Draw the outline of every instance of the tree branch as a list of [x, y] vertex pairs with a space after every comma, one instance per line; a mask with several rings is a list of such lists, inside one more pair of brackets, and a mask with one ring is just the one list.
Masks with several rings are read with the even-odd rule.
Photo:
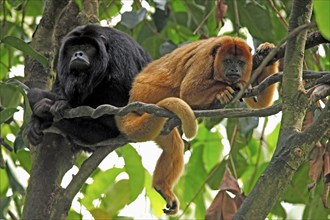
[[[58, 121], [64, 118], [68, 119], [72, 118], [83, 117], [98, 118], [104, 115], [125, 115], [131, 112], [148, 113], [160, 117], [164, 117], [169, 119], [163, 129], [162, 134], [167, 134], [175, 127], [180, 125], [181, 121], [176, 116], [176, 115], [169, 111], [156, 105], [139, 102], [135, 102], [123, 107], [117, 107], [110, 105], [101, 105], [95, 109], [88, 106], [82, 106], [75, 108], [66, 110], [63, 115], [58, 114], [54, 116], [54, 120]], [[247, 108], [222, 109], [220, 108], [208, 110], [195, 110], [194, 113], [197, 118], [206, 117], [223, 117], [227, 118], [250, 117], [264, 117], [276, 114], [280, 111], [283, 105], [280, 104], [259, 110]], [[93, 149], [97, 147], [113, 145], [120, 146], [133, 141], [129, 140], [122, 136], [110, 139], [94, 144], [85, 143], [74, 137], [70, 137], [76, 144]], [[271, 84], [281, 81], [283, 73], [279, 72], [267, 78], [263, 82], [246, 93], [243, 97], [249, 97], [257, 95]], [[304, 71], [304, 79], [312, 80], [314, 80], [321, 84], [329, 82], [330, 72], [322, 72]], [[65, 135], [64, 133], [53, 127], [52, 127], [44, 131], [46, 133], [55, 133]], [[324, 97], [318, 97], [318, 100]], [[314, 82], [313, 85], [317, 85]], [[327, 92], [324, 96], [328, 94]]]
[[[315, 32], [313, 32], [308, 35], [305, 46], [305, 50], [312, 48], [318, 45], [326, 43], [330, 43], [330, 41], [326, 39], [321, 35], [319, 31]], [[281, 43], [277, 53], [276, 54], [267, 65], [269, 65], [284, 57], [285, 53], [286, 43], [283, 43], [282, 45]], [[268, 54], [256, 55], [257, 54], [253, 55], [253, 70], [257, 69], [257, 68], [262, 62]]]
[[97, 148], [89, 158], [84, 161], [80, 168], [78, 173], [74, 176], [69, 184], [66, 189], [61, 189], [61, 190], [58, 196], [57, 207], [59, 210], [63, 211], [53, 214], [52, 219], [65, 219], [70, 208], [73, 200], [75, 196], [79, 191], [85, 182], [91, 175], [107, 155], [117, 148], [123, 145], [116, 145], [115, 143], [111, 143], [109, 146]]
[[301, 133], [297, 136], [297, 142], [301, 144], [303, 146], [302, 149], [304, 153], [305, 151], [307, 156], [314, 146], [314, 143], [318, 140], [322, 138], [330, 128], [330, 102], [329, 100], [324, 108], [323, 108], [321, 113], [313, 123]]

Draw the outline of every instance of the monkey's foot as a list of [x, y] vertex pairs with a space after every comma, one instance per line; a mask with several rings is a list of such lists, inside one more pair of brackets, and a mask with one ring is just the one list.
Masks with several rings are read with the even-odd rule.
[[227, 104], [233, 99], [233, 95], [232, 95], [234, 92], [233, 88], [232, 88], [229, 86], [227, 86], [223, 91], [219, 92], [216, 96], [216, 98], [222, 105]]
[[163, 209], [163, 212], [167, 215], [173, 215], [177, 214], [179, 208], [179, 204], [177, 198], [171, 192], [168, 194], [163, 193], [163, 191], [159, 189], [155, 188], [156, 191], [163, 197], [166, 202], [166, 208]]

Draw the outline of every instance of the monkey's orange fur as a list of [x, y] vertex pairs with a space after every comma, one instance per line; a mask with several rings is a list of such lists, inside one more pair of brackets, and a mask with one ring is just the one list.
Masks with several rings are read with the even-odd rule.
[[[247, 105], [248, 105], [253, 108], [258, 108], [256, 109], [267, 107], [271, 105], [273, 101], [273, 97], [275, 92], [277, 88], [277, 83], [273, 84], [272, 84], [265, 89], [262, 93], [257, 96], [257, 101], [256, 101], [252, 98], [248, 98], [244, 99]], [[259, 84], [265, 79], [269, 76], [273, 74], [278, 72], [279, 61], [278, 63], [278, 61], [273, 64], [264, 68], [260, 75], [257, 77], [256, 82], [253, 83], [257, 85]], [[257, 48], [257, 51], [262, 50], [269, 50], [267, 49], [272, 48], [276, 47], [272, 44], [267, 42], [262, 44]]]
[[[178, 115], [182, 122], [183, 127], [183, 131], [188, 138], [195, 137], [196, 129], [195, 117], [191, 108], [196, 109], [207, 109], [217, 103], [226, 104], [233, 98], [232, 94], [236, 88], [242, 88], [250, 78], [252, 67], [252, 57], [249, 46], [242, 40], [238, 38], [228, 37], [218, 37], [197, 41], [181, 47], [169, 54], [149, 64], [136, 78], [133, 84], [130, 94], [130, 102], [139, 101], [147, 103], [154, 103], [171, 111]], [[141, 114], [135, 113], [131, 113], [124, 116], [117, 116], [116, 120], [119, 130], [130, 139], [138, 141], [154, 140], [163, 150], [155, 169], [153, 181], [153, 187], [165, 198], [168, 208], [163, 210], [168, 215], [176, 214], [179, 208], [179, 202], [173, 192], [173, 188], [175, 184], [180, 176], [184, 166], [183, 156], [184, 150], [184, 144], [177, 129], [173, 129], [168, 135], [162, 136], [160, 133], [166, 121], [166, 118], [156, 117], [146, 113]], [[234, 78], [230, 75], [223, 74], [231, 64], [225, 65], [224, 60], [229, 63], [233, 60], [243, 66], [239, 70], [239, 78]]]

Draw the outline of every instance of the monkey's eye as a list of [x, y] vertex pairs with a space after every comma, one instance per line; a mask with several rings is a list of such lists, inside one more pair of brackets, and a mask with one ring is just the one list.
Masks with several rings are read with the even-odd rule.
[[224, 63], [228, 64], [232, 64], [233, 62], [234, 61], [230, 59], [226, 59], [225, 58]]
[[245, 61], [239, 60], [238, 59], [238, 64], [241, 66], [243, 66], [247, 63]]

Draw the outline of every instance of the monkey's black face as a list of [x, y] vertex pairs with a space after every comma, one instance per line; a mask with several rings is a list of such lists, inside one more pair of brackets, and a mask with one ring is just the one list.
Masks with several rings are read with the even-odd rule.
[[59, 79], [67, 99], [71, 102], [75, 101], [75, 105], [81, 104], [86, 97], [92, 93], [94, 88], [98, 86], [101, 81], [106, 77], [108, 81], [111, 76], [108, 72], [110, 72], [109, 59], [109, 47], [106, 42], [108, 42], [106, 33], [102, 33], [102, 29], [93, 29], [93, 26], [88, 26], [88, 28], [84, 28], [84, 27], [76, 29], [68, 34], [63, 40], [63, 42], [59, 52], [59, 57], [57, 69]]
[[94, 57], [95, 57], [97, 51], [95, 47], [92, 45], [87, 45], [75, 45], [71, 48], [69, 49], [70, 53], [69, 54], [69, 58], [71, 55], [71, 58], [69, 66], [71, 72], [79, 72], [88, 69], [91, 65], [91, 64], [90, 60]]
[[223, 59], [222, 64], [222, 65], [224, 72], [224, 78], [230, 82], [235, 83], [240, 80], [242, 76], [245, 72], [246, 66], [246, 62], [242, 60], [238, 57], [229, 57], [231, 58], [227, 58]]

